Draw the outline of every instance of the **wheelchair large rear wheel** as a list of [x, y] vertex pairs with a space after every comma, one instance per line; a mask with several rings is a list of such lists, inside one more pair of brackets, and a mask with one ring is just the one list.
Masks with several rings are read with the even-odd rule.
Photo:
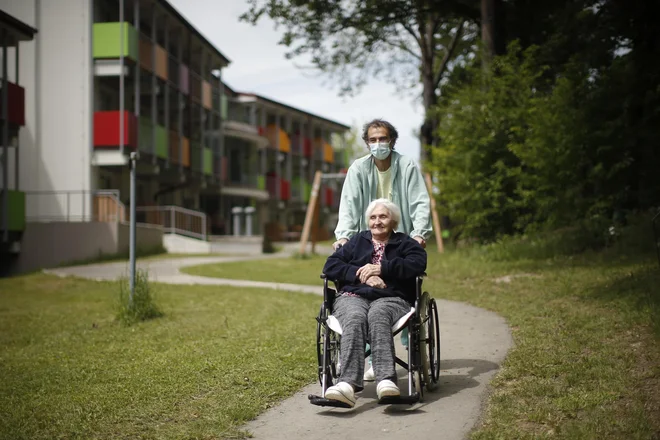
[[439, 380], [440, 370], [440, 335], [437, 305], [434, 298], [431, 298], [428, 292], [424, 292], [422, 298], [423, 307], [422, 308], [422, 323], [421, 336], [420, 340], [421, 344], [422, 369], [425, 385], [429, 391], [435, 389]]
[[[325, 311], [322, 306], [317, 323], [317, 351], [318, 375], [320, 384], [323, 385], [323, 378], [324, 374], [328, 374], [327, 383], [330, 387], [333, 383], [333, 379], [335, 379], [340, 375], [339, 366], [339, 354], [340, 340], [338, 335], [327, 327], [326, 320]], [[324, 356], [325, 358], [325, 373], [324, 370]], [[327, 337], [327, 350], [325, 343]]]

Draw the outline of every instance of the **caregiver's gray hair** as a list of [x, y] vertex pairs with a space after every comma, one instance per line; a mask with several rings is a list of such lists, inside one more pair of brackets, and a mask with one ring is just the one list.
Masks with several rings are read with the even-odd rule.
[[391, 224], [393, 232], [397, 228], [400, 222], [401, 218], [401, 212], [397, 205], [393, 203], [389, 200], [385, 198], [381, 198], [373, 201], [369, 204], [366, 210], [365, 214], [367, 223], [372, 213], [377, 206], [382, 206], [389, 212], [391, 219]]

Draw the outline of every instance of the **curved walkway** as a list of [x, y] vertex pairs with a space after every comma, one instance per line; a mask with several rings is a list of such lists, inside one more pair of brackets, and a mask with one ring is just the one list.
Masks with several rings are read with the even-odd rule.
[[[374, 383], [366, 385], [353, 410], [331, 409], [313, 406], [308, 403], [307, 395], [320, 393], [320, 386], [316, 383], [308, 386], [263, 414], [246, 426], [256, 439], [291, 440], [314, 438], [360, 439], [367, 438], [400, 438], [462, 440], [476, 424], [482, 412], [482, 405], [487, 395], [488, 383], [500, 366], [512, 344], [509, 328], [503, 318], [489, 311], [458, 302], [438, 300], [441, 334], [441, 378], [439, 388], [432, 393], [425, 393], [425, 402], [414, 406], [381, 406], [377, 404]], [[227, 285], [276, 289], [322, 295], [321, 286], [312, 286], [202, 277], [180, 273], [180, 268], [193, 265], [271, 258], [283, 258], [285, 254], [233, 257], [194, 257], [175, 259], [151, 260], [137, 263], [139, 268], [147, 269], [151, 280], [164, 283], [183, 284]], [[53, 269], [45, 272], [61, 276], [75, 276], [98, 280], [113, 280], [127, 272], [127, 264], [122, 262]], [[399, 344], [396, 350], [400, 353], [403, 349]], [[402, 391], [406, 382], [401, 379]], [[399, 377], [406, 373], [402, 370]]]

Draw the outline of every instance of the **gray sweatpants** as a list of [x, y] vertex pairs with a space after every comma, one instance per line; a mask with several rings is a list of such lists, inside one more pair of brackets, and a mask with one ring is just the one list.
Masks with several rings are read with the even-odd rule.
[[372, 363], [377, 382], [388, 379], [396, 383], [395, 352], [392, 330], [394, 323], [409, 311], [411, 307], [403, 298], [389, 297], [381, 298], [371, 301], [360, 297], [340, 295], [335, 299], [333, 314], [338, 320], [342, 328], [340, 360], [341, 360], [341, 370], [339, 380], [351, 384], [357, 392], [363, 389], [363, 383], [365, 348], [366, 341], [370, 342], [372, 353]]

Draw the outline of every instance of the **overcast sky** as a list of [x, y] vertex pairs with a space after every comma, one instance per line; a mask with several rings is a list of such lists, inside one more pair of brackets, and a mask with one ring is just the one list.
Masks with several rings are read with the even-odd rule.
[[396, 94], [393, 86], [375, 80], [366, 86], [356, 98], [340, 98], [326, 77], [317, 77], [298, 68], [293, 64], [304, 64], [303, 60], [287, 60], [284, 55], [287, 49], [277, 44], [282, 33], [275, 30], [273, 22], [264, 17], [256, 27], [238, 20], [239, 15], [248, 10], [247, 0], [167, 0], [231, 61], [229, 67], [223, 70], [223, 80], [236, 91], [256, 93], [272, 99], [351, 126], [360, 126], [368, 120], [379, 117], [389, 120], [399, 131], [397, 150], [416, 159], [419, 159], [419, 141], [414, 137], [413, 130], [417, 130], [422, 120], [422, 102], [414, 102], [413, 96], [403, 97]]

